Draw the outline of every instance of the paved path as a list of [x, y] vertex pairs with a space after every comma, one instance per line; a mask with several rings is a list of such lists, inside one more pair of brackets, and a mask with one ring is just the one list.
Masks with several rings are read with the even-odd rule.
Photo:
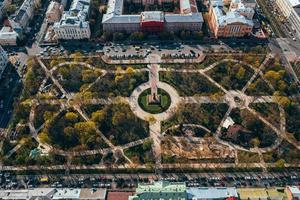
[[158, 88], [161, 88], [168, 92], [171, 98], [171, 104], [170, 106], [165, 112], [157, 114], [151, 114], [145, 111], [139, 106], [138, 102], [138, 98], [141, 93], [145, 90], [150, 88], [150, 80], [149, 82], [142, 84], [135, 89], [128, 100], [132, 110], [135, 115], [144, 120], [148, 121], [150, 117], [154, 117], [157, 121], [163, 121], [168, 119], [174, 114], [175, 110], [181, 99], [178, 94], [176, 90], [173, 87], [166, 83], [162, 82], [158, 82], [157, 85]]
[[[142, 144], [149, 139], [153, 140], [153, 151], [155, 159], [155, 166], [157, 171], [160, 172], [160, 169], [167, 169], [176, 168], [183, 165], [187, 167], [205, 167], [209, 168], [236, 167], [261, 167], [265, 169], [271, 165], [264, 162], [262, 153], [274, 151], [281, 143], [285, 139], [290, 143], [300, 150], [300, 148], [295, 141], [288, 137], [285, 128], [285, 111], [280, 106], [280, 129], [275, 127], [257, 112], [249, 107], [249, 103], [277, 103], [272, 96], [261, 96], [257, 97], [245, 95], [245, 91], [257, 76], [261, 76], [269, 86], [271, 86], [263, 76], [262, 70], [272, 55], [267, 56], [259, 68], [255, 68], [245, 62], [233, 59], [224, 59], [211, 65], [204, 69], [178, 69], [160, 68], [158, 63], [171, 62], [183, 63], [188, 61], [185, 59], [176, 59], [162, 60], [159, 55], [150, 54], [143, 62], [150, 63], [147, 68], [139, 69], [135, 69], [134, 72], [143, 71], [149, 71], [149, 81], [137, 87], [129, 98], [122, 97], [103, 99], [92, 99], [86, 100], [82, 103], [97, 104], [109, 104], [120, 100], [128, 102], [134, 114], [144, 120], [155, 119], [150, 121], [150, 134], [149, 138], [134, 141], [124, 145], [118, 146], [113, 145], [98, 129], [96, 131], [106, 143], [110, 147], [103, 149], [89, 150], [78, 152], [71, 152], [65, 151], [48, 146], [55, 153], [69, 157], [83, 155], [105, 154], [112, 151], [113, 152], [120, 151], [128, 163], [132, 164], [132, 161], [124, 155], [123, 150], [138, 145]], [[200, 164], [162, 164], [161, 153], [161, 140], [165, 132], [161, 134], [161, 121], [169, 119], [173, 115], [176, 110], [177, 106], [180, 102], [187, 103], [227, 103], [229, 108], [218, 127], [215, 136], [218, 143], [228, 146], [237, 153], [237, 150], [249, 151], [259, 153], [260, 159], [260, 163], [247, 164], [239, 163], [236, 155], [235, 163], [222, 163], [218, 164], [214, 163]], [[226, 141], [220, 139], [221, 128], [224, 122], [230, 114], [232, 109], [236, 107], [246, 109], [277, 133], [278, 137], [272, 146], [265, 148], [256, 148], [246, 149]], [[159, 71], [173, 71], [185, 73], [195, 72], [201, 74], [205, 77], [213, 84], [223, 91], [225, 95], [216, 97], [204, 96], [180, 97], [175, 89], [168, 84], [159, 81]], [[255, 71], [253, 75], [241, 91], [227, 90], [208, 75], [206, 73], [222, 62], [229, 62], [240, 63], [249, 67]], [[46, 67], [40, 59], [37, 59], [46, 74], [46, 78], [41, 85], [41, 89], [45, 84], [49, 77], [53, 82], [65, 96], [67, 100], [45, 100], [38, 102], [34, 101], [30, 115], [29, 126], [32, 136], [38, 140], [37, 133], [43, 126], [36, 129], [33, 124], [35, 106], [39, 103], [47, 102], [51, 104], [57, 104], [61, 105], [61, 111], [67, 107], [73, 107], [81, 116], [86, 121], [90, 121], [89, 117], [82, 110], [79, 103], [74, 101], [70, 105], [70, 100], [74, 100], [73, 94], [68, 93], [60, 84], [52, 74], [58, 67], [69, 64], [78, 64], [94, 70], [95, 66], [82, 62], [68, 62], [62, 63], [49, 70]], [[170, 94], [171, 100], [171, 105], [165, 112], [158, 114], [150, 114], [142, 110], [138, 104], [138, 97], [143, 91], [151, 87], [154, 88], [162, 88]], [[90, 87], [98, 81], [107, 73], [127, 73], [126, 70], [101, 70], [103, 74], [88, 86]], [[193, 124], [184, 124], [184, 126], [200, 127], [207, 131], [210, 131], [201, 125]], [[9, 156], [20, 147], [18, 146], [6, 155]], [[70, 164], [68, 167], [78, 169], [81, 168]], [[57, 167], [58, 170], [62, 166], [52, 166], [48, 168], [53, 169]], [[240, 98], [241, 102], [235, 102], [234, 97]], [[95, 168], [103, 168], [104, 166], [96, 164]], [[113, 63], [119, 63], [124, 62], [114, 60]], [[170, 128], [177, 128], [180, 125], [176, 125]], [[119, 169], [125, 166], [118, 166]], [[205, 58], [196, 58], [200, 60]], [[141, 165], [140, 168], [146, 167]], [[16, 167], [15, 169], [21, 169]]]
[[150, 127], [149, 128], [150, 132], [150, 136], [153, 142], [152, 146], [152, 150], [154, 155], [155, 161], [155, 167], [158, 173], [160, 172], [162, 162], [161, 151], [161, 126], [160, 121], [157, 121], [153, 123], [150, 123]]
[[243, 93], [245, 93], [245, 92], [253, 81], [254, 81], [257, 76], [258, 76], [262, 69], [264, 69], [265, 66], [273, 56], [274, 55], [268, 54], [263, 62], [255, 72], [248, 82], [246, 84], [242, 90]]

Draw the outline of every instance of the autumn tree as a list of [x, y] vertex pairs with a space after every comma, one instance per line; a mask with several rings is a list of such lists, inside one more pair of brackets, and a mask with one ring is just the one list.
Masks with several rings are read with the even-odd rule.
[[77, 114], [73, 112], [67, 112], [65, 115], [65, 119], [70, 122], [74, 123], [78, 121], [78, 114]]

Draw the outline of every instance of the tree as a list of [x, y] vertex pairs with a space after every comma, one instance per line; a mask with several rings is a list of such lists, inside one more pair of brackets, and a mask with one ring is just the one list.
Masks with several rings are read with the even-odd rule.
[[68, 143], [67, 145], [73, 146], [77, 144], [78, 142], [78, 133], [76, 129], [72, 127], [68, 126], [69, 127], [65, 127], [64, 130], [63, 130]]
[[130, 40], [135, 41], [140, 41], [144, 40], [144, 34], [141, 32], [134, 32], [130, 35], [129, 39], [130, 37]]
[[260, 146], [260, 142], [259, 138], [256, 137], [256, 138], [251, 139], [250, 144], [254, 147], [259, 147]]
[[193, 39], [198, 40], [202, 40], [203, 38], [203, 32], [201, 31], [197, 31], [193, 32]]
[[70, 57], [73, 58], [74, 63], [75, 62], [82, 62], [83, 61], [82, 56], [83, 58], [83, 54], [79, 52], [77, 52], [70, 55]]
[[284, 96], [281, 96], [277, 93], [279, 92], [275, 92], [273, 97], [275, 98], [274, 100], [280, 105], [284, 108], [289, 108], [287, 107], [291, 106], [291, 101], [288, 97]]
[[119, 32], [115, 32], [114, 34], [113, 32], [113, 41], [120, 41], [124, 39], [124, 34]]
[[45, 132], [41, 132], [38, 136], [38, 137], [42, 144], [43, 143], [50, 143], [50, 139], [48, 134]]
[[245, 75], [246, 70], [242, 67], [239, 67], [239, 69], [236, 75], [237, 78], [239, 79], [243, 79]]
[[73, 123], [77, 122], [78, 118], [78, 115], [76, 113], [72, 112], [67, 112], [65, 115], [65, 119], [70, 122], [74, 122]]
[[76, 123], [74, 127], [78, 131], [80, 139], [80, 143], [83, 144], [87, 144], [88, 140], [95, 134], [96, 127], [95, 123], [91, 121], [86, 121], [88, 122], [80, 122]]
[[44, 112], [43, 117], [44, 121], [48, 121], [48, 120], [52, 119], [55, 113], [56, 112], [49, 111], [45, 111], [45, 114]]
[[35, 59], [31, 58], [27, 61], [28, 71], [25, 76], [24, 85], [24, 97], [31, 96], [37, 93], [40, 86], [40, 84], [43, 78], [43, 71]]
[[117, 126], [125, 122], [126, 118], [126, 114], [122, 112], [117, 111], [117, 112], [114, 113], [112, 119], [112, 124], [115, 126]]
[[88, 122], [80, 122], [76, 123], [74, 127], [81, 133], [86, 132], [86, 133], [90, 132], [94, 132], [95, 128], [96, 127], [94, 122], [90, 121], [86, 121]]
[[131, 67], [127, 67], [126, 72], [126, 74], [133, 74], [134, 73], [134, 69]]
[[6, 11], [8, 16], [12, 15], [14, 12], [15, 14], [16, 8], [15, 4], [11, 4], [7, 6]]
[[92, 113], [92, 118], [91, 116], [92, 121], [100, 123], [104, 120], [105, 120], [106, 116], [106, 113], [104, 109], [103, 110], [99, 110], [95, 112]]
[[150, 150], [152, 148], [153, 140], [151, 139], [146, 140], [143, 144], [142, 147], [144, 151]]
[[113, 35], [109, 32], [103, 32], [102, 37], [101, 35], [101, 40], [106, 41], [107, 41], [111, 40], [112, 36]]
[[58, 65], [59, 64], [57, 60], [53, 59], [50, 63], [50, 67], [52, 68]]
[[147, 117], [147, 121], [151, 124], [157, 123], [155, 122], [157, 121], [155, 117], [151, 115], [152, 116]]
[[275, 166], [279, 169], [283, 169], [285, 165], [285, 160], [284, 159], [280, 159], [276, 161]]
[[86, 83], [90, 83], [92, 82], [102, 74], [100, 70], [93, 70], [89, 69], [87, 70], [83, 70], [81, 74], [82, 78], [82, 81]]
[[284, 81], [280, 80], [278, 82], [278, 89], [280, 92], [284, 92], [287, 87], [286, 83]]
[[271, 70], [269, 72], [268, 70], [264, 76], [264, 77], [270, 81], [277, 80], [279, 80], [281, 77], [279, 73], [275, 71]]

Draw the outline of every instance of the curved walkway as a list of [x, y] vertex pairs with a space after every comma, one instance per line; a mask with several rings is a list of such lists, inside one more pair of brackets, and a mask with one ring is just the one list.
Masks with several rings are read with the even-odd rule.
[[157, 114], [152, 114], [145, 111], [139, 106], [138, 99], [139, 95], [145, 90], [149, 89], [150, 87], [150, 82], [149, 82], [142, 84], [135, 89], [128, 100], [129, 105], [130, 105], [133, 112], [136, 116], [144, 120], [148, 121], [150, 117], [154, 117], [157, 121], [163, 121], [168, 119], [173, 115], [175, 110], [181, 99], [179, 95], [175, 89], [173, 87], [166, 83], [158, 81], [160, 82], [157, 83], [157, 87], [162, 89], [168, 92], [171, 98], [171, 103], [169, 108], [165, 111], [161, 113]]

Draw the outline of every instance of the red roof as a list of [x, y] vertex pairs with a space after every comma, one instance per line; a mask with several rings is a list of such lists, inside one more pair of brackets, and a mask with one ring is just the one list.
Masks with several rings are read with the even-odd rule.
[[134, 194], [134, 192], [108, 192], [107, 199], [108, 200], [128, 200], [128, 197]]
[[226, 198], [226, 200], [237, 200], [237, 198], [235, 197], [230, 197]]

